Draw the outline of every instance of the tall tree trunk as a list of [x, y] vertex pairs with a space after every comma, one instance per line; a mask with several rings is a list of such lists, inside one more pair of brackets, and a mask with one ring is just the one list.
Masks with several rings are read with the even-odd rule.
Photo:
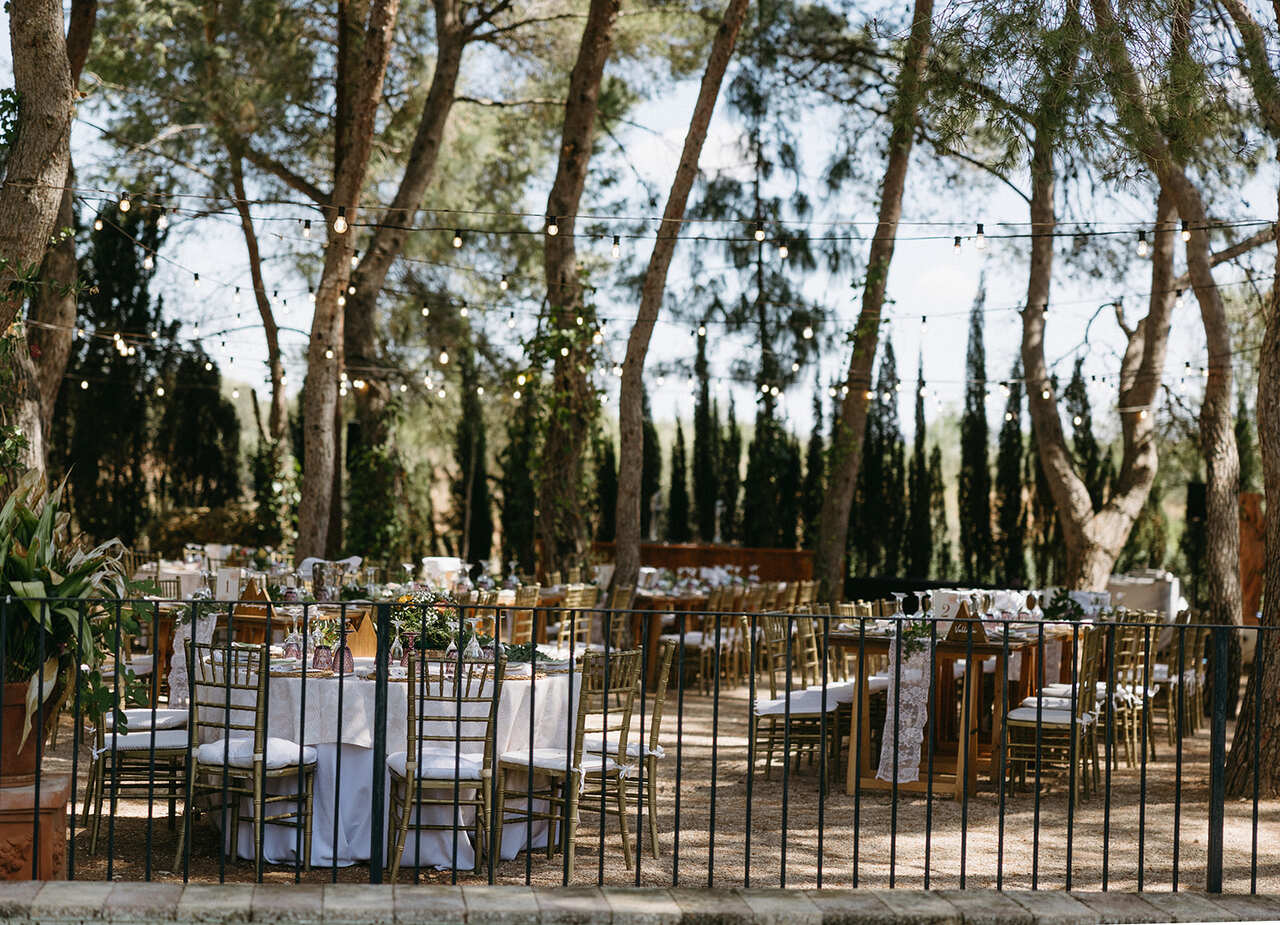
[[[41, 323], [28, 329], [28, 341], [37, 373], [40, 404], [41, 434], [44, 444], [43, 458], [47, 469], [48, 443], [54, 409], [75, 336], [77, 266], [74, 234], [69, 231], [46, 252], [40, 275], [42, 284], [33, 297], [29, 309], [31, 319]], [[72, 0], [66, 39], [67, 54], [73, 88], [77, 86], [89, 48], [96, 21], [97, 0]], [[68, 156], [66, 188], [62, 192], [55, 228], [60, 231], [74, 227], [74, 169]]]
[[895, 247], [897, 230], [902, 210], [902, 198], [917, 124], [922, 78], [931, 42], [933, 0], [914, 0], [912, 24], [905, 50], [892, 111], [888, 156], [881, 190], [878, 221], [870, 249], [860, 312], [853, 335], [854, 347], [845, 382], [847, 388], [832, 437], [828, 463], [828, 484], [821, 512], [815, 563], [822, 599], [837, 599], [843, 595], [849, 517], [861, 461], [861, 446], [866, 420], [868, 399], [889, 270]]
[[388, 271], [402, 250], [418, 208], [434, 174], [453, 103], [464, 49], [475, 24], [465, 27], [461, 21], [458, 0], [439, 0], [435, 5], [437, 52], [432, 81], [396, 194], [375, 227], [366, 250], [351, 276], [356, 292], [347, 298], [344, 328], [345, 353], [351, 368], [358, 369], [367, 386], [354, 394], [355, 417], [358, 425], [349, 436], [364, 446], [381, 446], [387, 439], [386, 407], [391, 395], [389, 383], [375, 370], [379, 365], [376, 308]]
[[543, 447], [539, 485], [539, 528], [544, 569], [559, 569], [581, 564], [586, 557], [588, 533], [583, 512], [586, 505], [583, 470], [591, 423], [596, 411], [596, 398], [587, 377], [593, 361], [590, 342], [595, 325], [594, 311], [584, 305], [576, 258], [575, 235], [576, 218], [592, 151], [594, 130], [604, 66], [610, 52], [620, 0], [591, 0], [578, 54], [570, 76], [558, 167], [547, 204], [547, 214], [557, 220], [558, 234], [544, 236], [544, 270], [548, 294], [550, 338], [556, 348], [550, 397], [552, 406]]
[[[15, 321], [44, 256], [57, 217], [70, 164], [69, 139], [74, 108], [75, 92], [63, 29], [62, 4], [56, 0], [30, 0], [9, 7], [10, 46], [13, 63], [14, 86], [20, 101], [16, 134], [6, 163], [4, 183], [0, 190], [0, 337]], [[38, 374], [23, 337], [15, 346], [13, 358], [16, 386], [11, 414], [28, 442], [23, 465], [43, 471], [45, 452]]]
[[643, 371], [651, 336], [661, 308], [667, 276], [710, 121], [714, 111], [721, 85], [749, 4], [749, 0], [730, 0], [715, 36], [678, 165], [664, 211], [664, 216], [644, 279], [636, 322], [632, 327], [623, 364], [620, 395], [620, 461], [618, 479], [615, 583], [634, 585], [640, 565], [641, 479], [643, 464]]
[[332, 516], [342, 516], [334, 507], [334, 481], [338, 473], [337, 460], [339, 407], [338, 384], [343, 361], [343, 311], [351, 269], [352, 233], [335, 231], [334, 223], [340, 208], [347, 223], [355, 222], [372, 144], [376, 112], [380, 101], [399, 0], [370, 0], [367, 26], [363, 30], [346, 0], [339, 0], [339, 49], [336, 82], [337, 117], [334, 135], [334, 184], [330, 207], [325, 212], [328, 242], [313, 316], [304, 399], [304, 466], [295, 557], [324, 555]]

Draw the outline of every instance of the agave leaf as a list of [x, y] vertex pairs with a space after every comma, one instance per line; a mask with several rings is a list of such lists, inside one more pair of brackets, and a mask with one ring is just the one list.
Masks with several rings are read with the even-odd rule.
[[17, 751], [22, 750], [31, 732], [32, 720], [41, 700], [47, 700], [53, 693], [58, 672], [58, 660], [52, 656], [45, 662], [41, 671], [33, 673], [28, 683], [25, 701], [25, 712], [23, 732]]
[[24, 603], [31, 614], [33, 619], [47, 631], [52, 631], [51, 623], [46, 608], [39, 599], [47, 597], [45, 587], [42, 582], [28, 580], [24, 581], [12, 580], [8, 583], [20, 600]]

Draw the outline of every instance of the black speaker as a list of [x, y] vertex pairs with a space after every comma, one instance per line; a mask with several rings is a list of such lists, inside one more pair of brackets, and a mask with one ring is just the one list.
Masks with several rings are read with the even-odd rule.
[[1204, 483], [1198, 482], [1189, 482], [1187, 486], [1186, 501], [1186, 518], [1187, 522], [1198, 521], [1204, 521], [1206, 517], [1206, 487]]

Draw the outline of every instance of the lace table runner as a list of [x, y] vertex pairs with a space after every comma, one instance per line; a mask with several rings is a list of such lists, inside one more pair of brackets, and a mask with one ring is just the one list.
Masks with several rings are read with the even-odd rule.
[[889, 782], [893, 782], [895, 745], [897, 756], [897, 779], [899, 783], [917, 781], [919, 777], [921, 746], [928, 714], [930, 652], [927, 643], [922, 650], [903, 658], [899, 672], [895, 672], [894, 666], [897, 662], [899, 640], [895, 637], [890, 641], [887, 704], [877, 778]]

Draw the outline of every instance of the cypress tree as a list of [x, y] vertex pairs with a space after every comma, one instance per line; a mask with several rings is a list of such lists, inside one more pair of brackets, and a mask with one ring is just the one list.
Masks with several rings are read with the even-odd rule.
[[927, 578], [931, 572], [933, 553], [933, 539], [930, 518], [930, 486], [926, 448], [925, 385], [921, 355], [918, 361], [917, 385], [916, 389], [913, 445], [908, 480], [907, 527], [905, 559], [906, 573], [913, 578]]
[[807, 549], [813, 549], [816, 542], [819, 520], [823, 498], [823, 490], [825, 479], [825, 457], [823, 432], [823, 404], [819, 381], [815, 386], [813, 406], [814, 421], [806, 452], [805, 472], [801, 488], [800, 506], [802, 525], [802, 546]]
[[601, 435], [597, 442], [596, 453], [596, 477], [598, 518], [597, 537], [601, 542], [613, 542], [616, 538], [616, 520], [618, 485], [618, 470], [616, 453], [613, 440], [606, 435]]
[[1088, 489], [1094, 510], [1100, 510], [1105, 501], [1110, 474], [1110, 467], [1093, 432], [1091, 409], [1087, 388], [1082, 370], [1084, 357], [1078, 357], [1075, 362], [1072, 376], [1063, 395], [1066, 412], [1071, 418], [1073, 428], [1072, 448], [1080, 476]]
[[778, 502], [777, 537], [774, 544], [780, 548], [792, 549], [796, 547], [797, 537], [797, 529], [800, 524], [801, 508], [802, 468], [802, 456], [798, 440], [784, 436], [782, 443], [782, 464], [778, 480]]
[[531, 384], [523, 399], [517, 405], [507, 424], [507, 443], [500, 457], [502, 498], [500, 513], [504, 559], [509, 562], [515, 562], [519, 571], [528, 575], [535, 570], [535, 512], [537, 505], [530, 461], [535, 458], [537, 450], [537, 421], [534, 388]]
[[690, 541], [688, 472], [682, 425], [677, 419], [675, 438], [672, 452], [667, 527], [667, 540], [674, 543], [686, 543]]
[[483, 408], [477, 389], [477, 375], [474, 352], [468, 343], [459, 352], [459, 366], [461, 378], [461, 413], [455, 433], [454, 459], [457, 470], [452, 486], [453, 526], [458, 533], [458, 553], [466, 563], [489, 559], [492, 547], [493, 522], [488, 483], [486, 441]]
[[953, 576], [954, 561], [948, 523], [946, 504], [946, 490], [942, 467], [942, 457], [940, 447], [935, 444], [930, 453], [928, 471], [931, 527], [934, 554], [933, 577], [937, 579], [945, 579]]
[[712, 542], [716, 535], [716, 515], [719, 490], [716, 479], [720, 439], [718, 413], [710, 398], [709, 373], [706, 355], [706, 336], [698, 336], [695, 360], [695, 374], [698, 384], [698, 393], [695, 405], [692, 456], [693, 509], [697, 536], [702, 542]]
[[1026, 524], [1022, 488], [1023, 456], [1022, 412], [1022, 374], [1020, 361], [1015, 361], [1010, 377], [1004, 420], [1000, 430], [996, 464], [996, 492], [997, 518], [1001, 547], [998, 580], [1009, 587], [1021, 588], [1027, 585], [1026, 552]]
[[641, 539], [652, 539], [652, 512], [653, 500], [660, 488], [661, 466], [661, 451], [659, 439], [652, 417], [647, 390], [642, 393], [643, 414], [642, 439], [641, 511]]
[[742, 436], [736, 420], [735, 404], [731, 396], [727, 417], [725, 433], [719, 461], [719, 479], [721, 507], [720, 520], [720, 534], [723, 542], [734, 542], [741, 539], [741, 522], [739, 516], [739, 500], [741, 475]]
[[906, 495], [907, 482], [905, 442], [901, 430], [898, 399], [902, 386], [898, 373], [892, 341], [886, 337], [885, 349], [878, 375], [878, 388], [884, 405], [880, 420], [883, 428], [882, 439], [884, 451], [884, 478], [880, 493], [883, 530], [880, 569], [884, 575], [901, 576], [905, 567], [906, 528], [907, 522]]
[[986, 582], [991, 577], [994, 557], [991, 518], [991, 477], [988, 465], [988, 425], [986, 415], [985, 349], [983, 335], [983, 314], [986, 293], [984, 278], [970, 313], [969, 336], [966, 360], [966, 381], [965, 404], [961, 425], [961, 463], [958, 481], [958, 495], [961, 531], [960, 540], [962, 573], [965, 579], [978, 583]]
[[[1028, 438], [1025, 460], [1026, 472], [1023, 480], [1032, 486], [1029, 501], [1029, 529], [1027, 533], [1036, 583], [1041, 587], [1052, 586], [1065, 570], [1065, 544], [1059, 519], [1048, 481], [1044, 474], [1036, 447], [1035, 433], [1033, 428]], [[1056, 378], [1052, 383], [1052, 388], [1057, 389]]]
[[1242, 388], [1238, 394], [1238, 398], [1235, 425], [1235, 432], [1239, 458], [1239, 492], [1254, 492], [1259, 490], [1259, 476], [1261, 465], [1255, 429], [1248, 405], [1245, 392]]

